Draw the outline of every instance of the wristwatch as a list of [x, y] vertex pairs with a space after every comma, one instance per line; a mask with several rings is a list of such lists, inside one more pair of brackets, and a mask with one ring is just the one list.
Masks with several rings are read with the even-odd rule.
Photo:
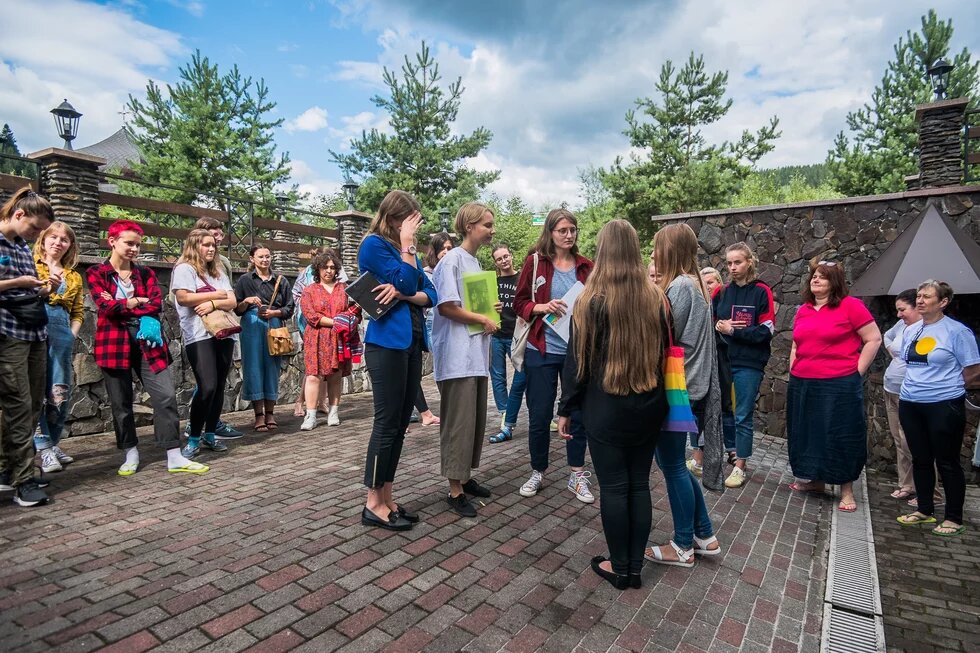
[[416, 247], [413, 245], [409, 247], [409, 248], [401, 250], [401, 253], [408, 253], [412, 255], [416, 255], [417, 251]]

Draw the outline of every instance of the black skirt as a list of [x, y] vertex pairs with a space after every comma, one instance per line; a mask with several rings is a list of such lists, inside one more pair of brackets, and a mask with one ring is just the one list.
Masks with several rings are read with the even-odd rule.
[[867, 460], [867, 440], [862, 377], [856, 372], [848, 376], [826, 379], [805, 379], [791, 375], [787, 394], [787, 427], [789, 458], [793, 473], [798, 478], [834, 484], [852, 482], [858, 479]]

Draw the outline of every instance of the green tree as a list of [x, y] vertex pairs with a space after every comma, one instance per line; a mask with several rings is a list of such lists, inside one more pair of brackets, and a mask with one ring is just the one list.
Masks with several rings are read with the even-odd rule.
[[894, 59], [888, 63], [880, 84], [873, 91], [871, 101], [858, 110], [847, 115], [848, 136], [842, 131], [838, 135], [827, 159], [831, 182], [835, 189], [849, 196], [857, 196], [900, 191], [905, 189], [904, 178], [917, 173], [916, 151], [918, 130], [914, 119], [915, 105], [933, 101], [934, 94], [926, 70], [941, 57], [954, 64], [948, 91], [949, 98], [970, 97], [975, 107], [978, 88], [978, 62], [972, 62], [970, 53], [965, 47], [950, 60], [949, 54], [953, 31], [952, 21], [941, 21], [933, 9], [921, 18], [921, 33], [908, 32], [894, 47]]
[[[35, 173], [34, 166], [28, 163], [4, 158], [0, 158], [0, 173], [5, 174], [33, 177]], [[17, 145], [16, 139], [8, 123], [4, 123], [0, 135], [0, 154], [18, 157], [23, 156]]]
[[439, 228], [436, 216], [439, 208], [448, 208], [454, 212], [463, 203], [476, 200], [483, 189], [499, 177], [499, 171], [476, 171], [464, 163], [477, 156], [490, 142], [493, 134], [482, 126], [468, 135], [453, 135], [452, 126], [457, 117], [464, 86], [460, 77], [443, 89], [438, 64], [424, 41], [413, 60], [406, 56], [399, 75], [394, 71], [384, 68], [383, 80], [389, 96], [376, 95], [371, 99], [374, 104], [387, 112], [391, 134], [374, 129], [351, 141], [351, 154], [330, 153], [342, 169], [364, 180], [358, 192], [358, 207], [370, 211], [375, 210], [386, 192], [392, 188], [412, 192], [420, 202], [428, 221], [422, 230], [429, 232]]
[[179, 69], [179, 82], [163, 89], [152, 81], [148, 82], [144, 101], [130, 95], [127, 108], [132, 117], [129, 127], [143, 156], [144, 162], [134, 164], [135, 173], [142, 180], [177, 186], [188, 191], [154, 188], [133, 183], [126, 185], [126, 192], [187, 203], [196, 200], [227, 210], [226, 200], [199, 198], [193, 190], [244, 197], [274, 204], [274, 187], [287, 181], [289, 174], [289, 153], [277, 154], [272, 131], [284, 121], [268, 117], [277, 105], [269, 97], [269, 90], [264, 81], [243, 76], [236, 65], [224, 74], [197, 50], [188, 64]]
[[640, 98], [626, 115], [627, 128], [623, 131], [635, 152], [627, 163], [619, 156], [609, 171], [603, 171], [603, 180], [621, 213], [634, 224], [643, 240], [649, 240], [654, 230], [649, 217], [659, 214], [717, 208], [729, 200], [760, 157], [774, 148], [773, 142], [780, 136], [777, 117], [772, 117], [768, 125], [753, 133], [746, 129], [737, 141], [712, 144], [702, 135], [702, 128], [721, 120], [732, 106], [732, 99], [725, 99], [728, 80], [728, 72], [706, 73], [703, 57], [692, 52], [683, 67], [677, 70], [669, 59], [663, 64], [659, 79], [655, 86], [660, 98]]
[[758, 172], [750, 175], [743, 183], [739, 191], [732, 199], [729, 206], [734, 207], [763, 206], [840, 198], [845, 196], [834, 189], [828, 182], [815, 186], [809, 183], [802, 173], [796, 175], [790, 178], [788, 183], [780, 184], [778, 177], [764, 172]]

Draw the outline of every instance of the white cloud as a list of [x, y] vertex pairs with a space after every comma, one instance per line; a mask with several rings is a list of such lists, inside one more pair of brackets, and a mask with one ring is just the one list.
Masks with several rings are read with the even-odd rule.
[[284, 123], [284, 129], [290, 133], [298, 131], [305, 132], [313, 132], [321, 130], [327, 127], [328, 123], [328, 114], [326, 110], [318, 106], [313, 106], [308, 109], [295, 118]]
[[203, 17], [206, 5], [202, 2], [197, 0], [167, 0], [169, 4], [177, 8], [185, 11], [195, 17]]
[[294, 159], [290, 162], [291, 172], [291, 177], [290, 181], [297, 184], [297, 188], [300, 193], [308, 193], [311, 198], [321, 194], [328, 195], [338, 192], [343, 182], [342, 180], [322, 176], [307, 163], [302, 160]]
[[361, 136], [362, 132], [370, 132], [373, 128], [383, 133], [391, 133], [387, 114], [366, 111], [350, 116], [342, 116], [339, 121], [341, 126], [338, 128], [330, 127], [329, 132], [330, 137], [327, 144], [336, 144], [341, 151], [350, 150], [350, 140]]

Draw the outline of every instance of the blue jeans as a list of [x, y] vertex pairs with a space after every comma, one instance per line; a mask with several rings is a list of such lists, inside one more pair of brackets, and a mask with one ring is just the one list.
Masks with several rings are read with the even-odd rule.
[[45, 401], [40, 414], [39, 422], [40, 434], [33, 437], [36, 450], [45, 450], [60, 443], [68, 413], [72, 384], [72, 351], [75, 338], [71, 331], [69, 315], [64, 307], [45, 304], [48, 316], [48, 326], [46, 384]]
[[507, 388], [507, 369], [506, 362], [511, 353], [512, 339], [491, 337], [490, 375], [496, 408], [501, 413], [505, 413], [505, 424], [512, 427], [517, 424], [517, 417], [524, 396], [526, 385], [526, 374], [522, 371], [515, 370], [510, 391]]
[[[543, 354], [528, 347], [525, 353], [526, 395], [529, 417], [529, 447], [532, 469], [544, 473], [549, 465], [550, 439], [550, 424], [553, 418], [559, 378], [564, 365], [565, 355]], [[585, 431], [582, 424], [580, 411], [574, 410], [570, 414], [572, 439], [566, 442], [567, 463], [571, 467], [584, 467], [587, 444]]]
[[734, 404], [734, 413], [723, 413], [723, 427], [726, 451], [735, 451], [737, 458], [745, 460], [751, 457], [753, 445], [753, 419], [755, 406], [763, 376], [763, 371], [754, 368], [733, 366], [732, 373], [735, 399]]
[[674, 543], [684, 551], [693, 547], [693, 535], [705, 540], [713, 535], [713, 529], [708, 513], [699, 481], [690, 473], [686, 466], [685, 456], [687, 437], [687, 433], [662, 431], [656, 446], [655, 459], [664, 476], [674, 525]]

